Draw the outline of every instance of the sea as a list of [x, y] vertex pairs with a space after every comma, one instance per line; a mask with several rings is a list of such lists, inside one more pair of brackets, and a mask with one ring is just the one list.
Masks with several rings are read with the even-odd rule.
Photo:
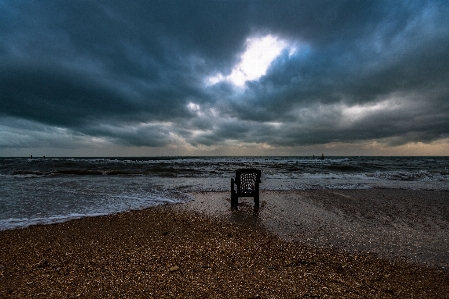
[[397, 188], [401, 189], [449, 191], [449, 157], [324, 157], [236, 157], [182, 157], [149, 157], [131, 158], [127, 157], [103, 158], [0, 158], [0, 230], [16, 229], [38, 224], [50, 224], [78, 218], [112, 214], [126, 211], [143, 209], [162, 204], [180, 204], [193, 200], [192, 192], [230, 191], [230, 181], [238, 168], [256, 168], [262, 171], [262, 182], [260, 186], [261, 190], [357, 189], [384, 188]]

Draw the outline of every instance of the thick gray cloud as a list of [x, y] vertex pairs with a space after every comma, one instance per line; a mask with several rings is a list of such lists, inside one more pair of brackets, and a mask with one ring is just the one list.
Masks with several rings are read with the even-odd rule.
[[[97, 140], [126, 147], [203, 146], [230, 147], [240, 144], [264, 144], [272, 147], [307, 146], [320, 144], [377, 141], [398, 145], [414, 142], [428, 143], [449, 138], [449, 3], [444, 1], [290, 1], [281, 3], [272, 0], [260, 1], [0, 1], [0, 148], [23, 148], [81, 146]], [[273, 36], [284, 43], [284, 48], [272, 62], [263, 76], [246, 82], [243, 87], [234, 86], [228, 79], [208, 84], [208, 79], [222, 73], [222, 79], [231, 74], [246, 49], [248, 38]]]

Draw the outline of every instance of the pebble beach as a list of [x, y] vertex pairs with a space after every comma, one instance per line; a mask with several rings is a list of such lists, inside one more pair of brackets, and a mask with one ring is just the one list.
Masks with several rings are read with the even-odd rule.
[[254, 210], [250, 197], [240, 201], [239, 210], [231, 211], [227, 192], [207, 192], [193, 193], [195, 200], [185, 204], [163, 206], [105, 216], [89, 217], [51, 225], [38, 225], [0, 232], [0, 297], [5, 298], [449, 298], [448, 243], [449, 222], [448, 211], [448, 192], [380, 189], [366, 190], [262, 191], [260, 209]]

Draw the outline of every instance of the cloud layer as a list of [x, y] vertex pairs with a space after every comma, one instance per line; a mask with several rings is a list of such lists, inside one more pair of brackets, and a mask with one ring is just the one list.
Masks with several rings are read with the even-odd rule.
[[[447, 141], [449, 134], [449, 2], [440, 1], [291, 1], [280, 4], [274, 1], [0, 1], [0, 147], [0, 151], [25, 148], [53, 148], [118, 147], [179, 148], [178, 153], [190, 149], [220, 149], [222, 153], [232, 154], [233, 149], [243, 146], [256, 146], [269, 149], [334, 144], [380, 143], [387, 147], [419, 142], [428, 143]], [[245, 69], [242, 60], [252, 41], [265, 39], [271, 42], [258, 46], [264, 50], [250, 62], [254, 67]], [[229, 78], [238, 71], [245, 80], [238, 83]], [[243, 76], [259, 66], [262, 70], [261, 75]], [[277, 50], [269, 59], [260, 55]]]

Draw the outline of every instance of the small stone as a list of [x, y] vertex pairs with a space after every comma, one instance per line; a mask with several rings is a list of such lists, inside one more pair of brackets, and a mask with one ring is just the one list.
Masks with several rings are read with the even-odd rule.
[[172, 266], [174, 267], [170, 267], [170, 272], [174, 272], [180, 269], [179, 268], [178, 266]]
[[41, 268], [50, 266], [49, 262], [47, 260], [43, 260], [41, 261], [37, 264], [38, 265], [36, 266]]

